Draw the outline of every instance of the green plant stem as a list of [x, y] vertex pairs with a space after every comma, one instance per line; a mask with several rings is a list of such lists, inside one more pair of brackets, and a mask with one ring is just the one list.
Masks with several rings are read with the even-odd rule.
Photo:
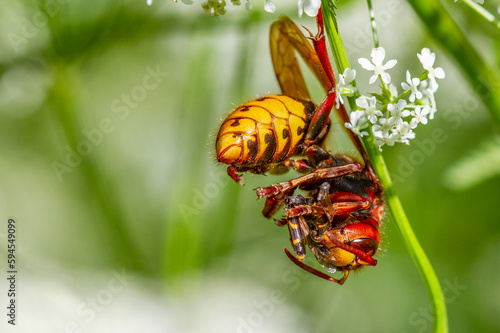
[[[445, 302], [442, 290], [438, 279], [433, 269], [431, 264], [414, 233], [398, 197], [395, 193], [389, 173], [384, 160], [380, 152], [375, 145], [373, 135], [362, 138], [363, 144], [372, 164], [376, 171], [379, 177], [384, 190], [388, 209], [398, 229], [403, 240], [423, 279], [430, 299], [434, 322], [434, 332], [444, 333], [448, 332], [448, 322]], [[340, 35], [337, 29], [335, 16], [335, 8], [331, 0], [323, 0], [322, 5], [326, 33], [328, 37], [336, 63], [338, 72], [343, 72], [346, 68], [350, 66]], [[348, 98], [349, 104], [352, 110], [355, 103], [353, 97]]]
[[471, 0], [461, 0], [480, 16], [495, 27], [496, 28], [500, 30], [500, 21], [495, 18], [495, 16], [488, 11], [482, 6], [478, 4], [478, 3]]
[[376, 23], [373, 9], [372, 2], [371, 0], [367, 0], [367, 4], [369, 11], [370, 20], [371, 24], [373, 39], [374, 43], [374, 47], [377, 48], [379, 47], [379, 43], [377, 27]]

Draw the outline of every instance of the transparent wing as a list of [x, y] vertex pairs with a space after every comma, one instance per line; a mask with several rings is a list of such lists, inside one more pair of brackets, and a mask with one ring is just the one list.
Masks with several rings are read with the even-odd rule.
[[271, 25], [270, 34], [270, 47], [273, 64], [276, 75], [283, 95], [309, 100], [311, 100], [308, 90], [299, 66], [294, 50], [298, 52], [323, 86], [326, 92], [331, 88], [331, 83], [324, 71], [319, 59], [315, 51], [306, 38], [296, 25], [288, 17], [282, 17]]

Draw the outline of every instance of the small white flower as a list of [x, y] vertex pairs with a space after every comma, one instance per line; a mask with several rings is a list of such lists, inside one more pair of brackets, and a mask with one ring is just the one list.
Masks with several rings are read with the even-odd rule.
[[321, 6], [321, 0], [298, 0], [298, 16], [301, 17], [304, 11], [308, 16], [312, 17], [316, 17]]
[[342, 74], [338, 76], [342, 76], [345, 82], [345, 84], [349, 84], [354, 80], [356, 76], [356, 72], [355, 70], [350, 68], [346, 68], [343, 74]]
[[427, 81], [422, 81], [420, 87], [421, 85], [421, 90], [427, 100], [423, 101], [427, 104], [431, 106], [430, 114], [429, 115], [429, 119], [434, 119], [434, 115], [437, 110], [435, 98], [435, 94], [434, 96], [435, 91], [432, 86], [432, 83], [430, 86]]
[[421, 82], [419, 86], [420, 90], [423, 94], [424, 96], [428, 97], [429, 92], [430, 93], [432, 94], [434, 93], [430, 90], [428, 81], [426, 80], [425, 80]]
[[252, 5], [250, 1], [248, 0], [247, 0], [245, 4], [245, 7], [247, 11], [251, 11], [252, 9]]
[[429, 119], [434, 119], [434, 115], [437, 110], [435, 98], [434, 93], [433, 94], [430, 90], [428, 95], [430, 100], [430, 105], [431, 109], [430, 110]]
[[432, 93], [436, 93], [439, 87], [439, 86], [436, 80], [434, 78], [433, 80], [429, 80], [429, 88], [428, 88]]
[[[441, 79], [445, 79], [445, 73], [442, 67], [434, 68], [435, 57], [435, 53], [432, 53], [429, 48], [422, 48], [421, 54], [417, 54], [418, 57], [422, 65], [425, 70], [429, 71], [428, 77], [431, 82], [431, 87], [436, 90], [438, 85], [435, 78]], [[433, 88], [432, 86], [435, 85]]]
[[409, 98], [410, 102], [414, 102], [416, 97], [416, 99], [421, 99], [423, 96], [421, 92], [418, 89], [420, 82], [419, 78], [413, 78], [412, 80], [410, 72], [407, 70], [406, 74], [406, 78], [407, 82], [402, 82], [401, 84], [403, 89], [406, 90], [410, 90], [411, 94]]
[[426, 91], [428, 91], [428, 93], [432, 93], [432, 94], [436, 93], [439, 87], [439, 86], [435, 80], [425, 80], [420, 83], [420, 90], [425, 96], [426, 94], [425, 90]]
[[384, 83], [388, 84], [391, 80], [390, 75], [384, 71], [392, 68], [396, 65], [397, 61], [393, 59], [394, 60], [389, 60], [386, 64], [382, 64], [385, 57], [385, 50], [382, 46], [377, 48], [372, 49], [371, 54], [372, 62], [365, 58], [359, 58], [358, 61], [361, 66], [365, 69], [370, 71], [374, 71], [374, 75], [370, 78], [369, 83], [370, 84], [374, 83], [379, 75]]
[[154, 0], [147, 0], [147, 5], [150, 6], [152, 5], [153, 1]]
[[274, 4], [271, 0], [265, 0], [264, 8], [266, 12], [273, 13], [275, 12], [276, 8]]
[[401, 123], [399, 127], [399, 133], [401, 136], [402, 141], [403, 143], [403, 139], [410, 139], [414, 138], [415, 135], [412, 129], [411, 124], [405, 121]]
[[341, 95], [351, 96], [357, 90], [349, 84], [354, 80], [356, 75], [356, 71], [350, 68], [346, 68], [343, 74], [339, 74], [339, 77], [337, 81], [336, 90], [337, 92], [335, 102], [336, 100], [336, 107], [338, 110], [340, 103], [344, 103]]
[[407, 104], [406, 100], [400, 99], [397, 103], [396, 105], [392, 104], [388, 104], [387, 106], [387, 110], [392, 114], [391, 119], [392, 117], [394, 123], [399, 126], [402, 122], [402, 118], [409, 116], [411, 114], [409, 110], [405, 110], [404, 108], [405, 108]]
[[365, 131], [360, 131], [368, 126], [368, 124], [366, 121], [365, 113], [366, 112], [362, 111], [357, 110], [359, 111], [354, 111], [350, 113], [349, 118], [350, 116], [350, 121], [349, 123], [345, 123], [344, 126], [352, 131], [352, 132], [361, 137], [369, 134]]
[[370, 103], [368, 105], [368, 101], [363, 97], [360, 97], [356, 99], [356, 105], [364, 111], [366, 116], [371, 123], [374, 124], [376, 123], [378, 118], [376, 117], [379, 117], [383, 115], [381, 111], [377, 110], [376, 109], [376, 103], [377, 101], [375, 96], [374, 96], [370, 99]]
[[392, 83], [390, 83], [388, 87], [390, 94], [391, 99], [395, 99], [399, 95], [397, 89], [397, 87]]
[[425, 125], [428, 121], [427, 116], [430, 112], [432, 108], [428, 105], [427, 105], [422, 108], [420, 107], [422, 106], [417, 106], [414, 111], [414, 113], [415, 117], [411, 120], [410, 125], [412, 129], [417, 127], [418, 124], [421, 123]]
[[392, 133], [392, 134], [385, 137], [377, 138], [375, 139], [375, 143], [379, 148], [380, 151], [382, 151], [381, 147], [384, 145], [393, 146], [399, 139], [399, 134], [397, 133]]
[[393, 131], [394, 123], [394, 117], [393, 119], [392, 117], [388, 119], [384, 118], [379, 118], [379, 124], [381, 125], [373, 125], [372, 130], [375, 137], [380, 139], [389, 137], [389, 133], [392, 129]]
[[[415, 138], [415, 134], [411, 128], [410, 128], [406, 134], [400, 136], [400, 139], [399, 139], [401, 143], [406, 143], [404, 144], [409, 145], [409, 140], [413, 139]], [[406, 124], [408, 124], [407, 122]]]

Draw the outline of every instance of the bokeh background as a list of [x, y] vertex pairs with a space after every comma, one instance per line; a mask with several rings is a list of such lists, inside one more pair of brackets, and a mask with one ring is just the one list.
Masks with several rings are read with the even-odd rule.
[[[253, 12], [230, 4], [225, 16], [212, 17], [199, 6], [157, 0], [149, 7], [145, 1], [47, 1], [5, 1], [0, 3], [0, 152], [1, 268], [6, 271], [7, 218], [16, 219], [18, 267], [18, 321], [15, 327], [6, 324], [7, 282], [1, 278], [2, 324], [6, 332], [354, 332], [431, 332], [430, 306], [424, 285], [389, 216], [384, 223], [382, 249], [377, 266], [352, 275], [344, 286], [332, 284], [301, 271], [286, 258], [282, 249], [289, 245], [287, 230], [260, 216], [263, 201], [257, 201], [252, 189], [293, 177], [245, 175], [246, 187], [240, 187], [226, 176], [224, 167], [214, 163], [214, 135], [221, 120], [236, 106], [255, 97], [280, 92], [272, 70], [268, 47], [268, 28], [283, 13], [302, 25], [315, 29], [314, 19], [297, 17], [296, 1], [275, 2], [278, 10], [273, 14], [263, 12], [263, 1], [252, 0]], [[389, 57], [399, 61], [391, 73], [394, 82], [404, 82], [406, 69], [415, 75], [422, 71], [416, 55], [425, 46], [437, 53], [436, 65], [444, 68], [448, 77], [440, 82], [437, 117], [417, 130], [417, 137], [410, 146], [385, 147], [384, 152], [403, 206], [442, 283], [449, 312], [450, 327], [453, 332], [500, 332], [499, 312], [500, 306], [500, 218], [497, 211], [500, 201], [500, 141], [493, 111], [499, 96], [500, 33], [461, 2], [442, 1], [442, 13], [425, 21], [406, 0], [373, 1], [380, 26], [380, 40]], [[365, 1], [338, 1], [339, 24], [352, 66], [358, 70], [358, 85], [365, 91], [373, 91], [356, 58], [369, 56], [372, 43]], [[454, 44], [454, 50], [442, 43], [442, 35], [459, 33], [453, 26], [432, 26], [450, 14], [470, 43]], [[348, 153], [353, 149], [334, 138], [328, 143], [331, 150]], [[324, 93], [308, 72], [313, 97], [319, 101]], [[487, 0], [485, 6], [497, 15], [498, 2]], [[333, 126], [335, 134], [342, 136], [342, 126]], [[475, 61], [470, 48], [484, 61]], [[317, 267], [309, 252], [308, 263]]]

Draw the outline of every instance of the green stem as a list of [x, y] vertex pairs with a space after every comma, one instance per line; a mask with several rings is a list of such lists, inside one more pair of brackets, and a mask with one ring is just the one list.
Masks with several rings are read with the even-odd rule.
[[[438, 279], [433, 269], [431, 264], [414, 233], [398, 197], [393, 188], [392, 181], [384, 160], [380, 152], [374, 143], [374, 139], [373, 134], [362, 138], [363, 144], [372, 164], [376, 171], [379, 177], [384, 190], [388, 209], [398, 229], [405, 244], [423, 279], [430, 299], [434, 322], [434, 332], [444, 333], [448, 332], [448, 322], [445, 302], [442, 290]], [[350, 67], [348, 59], [339, 33], [337, 29], [335, 15], [335, 7], [332, 0], [323, 0], [322, 5], [325, 28], [334, 56], [338, 71], [343, 72], [345, 68]], [[349, 104], [352, 110], [355, 103], [353, 97], [348, 97]]]
[[477, 3], [477, 2], [470, 0], [461, 0], [480, 16], [495, 27], [496, 28], [500, 30], [500, 21], [495, 18], [495, 16], [488, 11], [482, 6]]
[[[371, 0], [367, 0], [367, 4], [369, 12], [370, 21], [372, 30], [372, 35], [374, 43], [374, 48], [378, 48], [380, 44], [379, 43], [378, 32], [377, 25], [375, 20], [375, 16]], [[389, 90], [386, 83], [382, 80], [380, 76], [379, 76], [383, 92], [386, 96], [390, 95]]]
[[377, 48], [379, 47], [379, 43], [377, 27], [376, 23], [373, 9], [371, 0], [367, 0], [367, 4], [369, 11], [370, 20], [371, 24], [373, 39], [375, 48]]

